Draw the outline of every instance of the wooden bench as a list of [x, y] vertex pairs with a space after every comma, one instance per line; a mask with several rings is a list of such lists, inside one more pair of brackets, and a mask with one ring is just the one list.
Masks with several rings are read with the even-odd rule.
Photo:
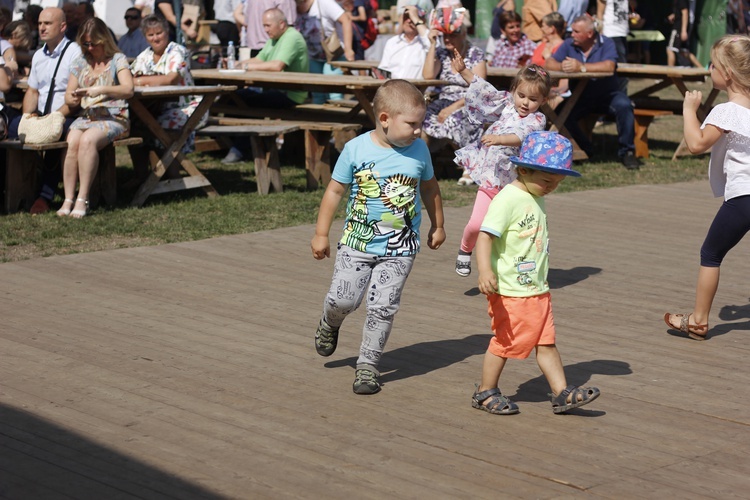
[[635, 156], [639, 158], [649, 158], [648, 135], [648, 128], [655, 117], [671, 115], [673, 111], [635, 108], [634, 110], [635, 122], [635, 136], [634, 140], [635, 146]]
[[[45, 144], [25, 144], [18, 140], [5, 140], [0, 142], [0, 149], [6, 149], [4, 209], [6, 213], [14, 213], [20, 209], [29, 210], [37, 195], [37, 182], [36, 178], [37, 168], [41, 165], [43, 152], [53, 150], [63, 150], [67, 148], [67, 142], [61, 141]], [[92, 188], [89, 201], [92, 206], [96, 206], [101, 197], [108, 206], [114, 205], [116, 201], [115, 147], [139, 144], [143, 142], [142, 138], [134, 137], [115, 141], [101, 150], [100, 155], [99, 167]], [[63, 156], [60, 161], [65, 161]]]
[[252, 124], [210, 125], [196, 131], [198, 136], [221, 137], [249, 137], [253, 155], [258, 193], [262, 195], [268, 194], [272, 186], [276, 192], [282, 192], [283, 188], [280, 169], [280, 163], [275, 140], [277, 135], [293, 132], [299, 130], [298, 126], [288, 124], [265, 123], [261, 124]]
[[[635, 156], [639, 158], [649, 158], [648, 135], [648, 128], [653, 121], [655, 117], [672, 115], [674, 113], [669, 110], [634, 108], [634, 134]], [[590, 114], [579, 121], [582, 130], [587, 134], [590, 141], [592, 136], [594, 127], [597, 121], [602, 115], [598, 114]], [[613, 121], [615, 116], [609, 115]]]
[[261, 125], [274, 124], [293, 126], [304, 132], [305, 154], [305, 165], [307, 173], [307, 189], [317, 189], [320, 185], [327, 186], [331, 177], [331, 139], [335, 137], [340, 144], [339, 149], [343, 148], [344, 143], [358, 134], [361, 128], [361, 124], [331, 122], [309, 121], [251, 119], [247, 118], [213, 117], [209, 119], [209, 124], [223, 126]]

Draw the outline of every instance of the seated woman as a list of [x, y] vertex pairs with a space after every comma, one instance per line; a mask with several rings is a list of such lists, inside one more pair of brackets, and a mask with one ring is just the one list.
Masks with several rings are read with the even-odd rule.
[[[167, 21], [157, 15], [150, 15], [142, 20], [141, 28], [150, 47], [137, 56], [131, 67], [136, 86], [164, 86], [168, 85], [195, 86], [189, 69], [190, 65], [189, 53], [185, 47], [169, 40], [169, 27]], [[162, 102], [157, 119], [162, 128], [169, 130], [180, 130], [186, 123], [200, 103], [200, 97], [192, 96], [180, 96], [178, 100]], [[135, 171], [135, 178], [123, 187], [137, 187], [145, 180], [149, 172], [148, 149], [162, 148], [160, 144], [144, 142], [144, 147], [137, 146], [129, 148]], [[195, 134], [192, 132], [181, 152], [188, 153], [193, 151]], [[197, 127], [204, 126], [209, 116], [205, 115]], [[133, 128], [140, 131], [143, 126], [136, 121]], [[177, 171], [173, 167], [168, 174], [173, 177], [177, 175]], [[143, 132], [144, 138], [151, 135], [147, 132]]]
[[2, 37], [10, 42], [15, 51], [18, 68], [18, 74], [21, 76], [28, 76], [33, 55], [35, 51], [34, 42], [32, 32], [28, 24], [25, 21], [20, 20], [12, 22], [6, 26], [2, 33]]
[[[10, 69], [15, 73], [19, 70], [14, 47], [4, 36], [0, 36], [0, 56], [2, 56], [5, 61], [6, 67]], [[5, 31], [6, 26], [13, 20], [8, 10], [3, 8], [4, 9], [0, 9], [0, 35], [2, 35]]]
[[[515, 12], [505, 11], [499, 15], [499, 25], [501, 33], [499, 39], [489, 38], [487, 45], [487, 52], [490, 65], [494, 67], [517, 68], [529, 64], [530, 59], [537, 45], [527, 38], [521, 31], [521, 17]], [[488, 54], [492, 54], [491, 59]]]
[[[536, 48], [530, 62], [544, 68], [545, 61], [562, 45], [565, 28], [565, 20], [559, 12], [553, 12], [544, 16], [541, 21], [542, 40]], [[563, 79], [555, 82], [555, 86], [551, 89], [547, 104], [554, 109], [562, 102], [563, 97], [567, 97], [568, 93], [568, 79]]]
[[[87, 214], [89, 193], [98, 168], [100, 150], [118, 138], [128, 136], [129, 126], [127, 99], [133, 96], [133, 82], [126, 58], [119, 50], [105, 23], [97, 18], [89, 18], [78, 29], [77, 44], [85, 50], [72, 63], [65, 98], [66, 104], [72, 108], [81, 106], [82, 113], [71, 125], [66, 139], [68, 147], [63, 166], [64, 202], [57, 215], [81, 218]], [[76, 183], [81, 184], [76, 197]]]
[[[423, 126], [422, 138], [426, 141], [432, 152], [436, 151], [448, 141], [455, 143], [458, 147], [464, 147], [479, 140], [482, 132], [481, 124], [470, 124], [464, 109], [466, 92], [469, 86], [459, 74], [453, 72], [451, 65], [451, 55], [455, 49], [461, 54], [468, 69], [481, 78], [486, 78], [486, 65], [483, 51], [468, 40], [463, 22], [464, 9], [445, 8], [434, 10], [430, 20], [430, 31], [428, 35], [430, 45], [423, 68], [423, 78], [428, 79], [438, 78], [452, 83], [441, 87], [437, 98], [428, 105]], [[444, 47], [438, 48], [437, 38], [443, 36]]]

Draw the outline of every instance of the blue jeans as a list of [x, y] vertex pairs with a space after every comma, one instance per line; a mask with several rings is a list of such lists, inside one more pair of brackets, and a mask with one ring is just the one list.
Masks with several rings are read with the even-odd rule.
[[630, 151], [635, 151], [634, 140], [634, 114], [632, 102], [624, 92], [616, 89], [592, 89], [593, 84], [589, 84], [574, 107], [565, 123], [566, 127], [575, 141], [588, 156], [593, 156], [593, 146], [591, 142], [578, 125], [578, 121], [592, 113], [603, 114], [611, 114], [615, 116], [618, 135], [618, 155], [621, 159]]
[[[325, 61], [309, 58], [309, 70], [311, 73], [343, 75], [343, 71], [333, 67]], [[314, 104], [323, 104], [328, 100], [339, 100], [343, 99], [343, 94], [330, 94], [314, 92], [312, 94], [312, 100]], [[345, 60], [345, 57], [341, 56], [338, 60]]]

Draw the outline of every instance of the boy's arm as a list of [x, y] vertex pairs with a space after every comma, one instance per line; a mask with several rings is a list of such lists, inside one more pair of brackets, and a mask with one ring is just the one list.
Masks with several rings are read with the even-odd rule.
[[497, 278], [492, 267], [491, 256], [492, 239], [496, 237], [486, 232], [481, 231], [478, 236], [475, 248], [479, 272], [478, 285], [480, 292], [488, 296], [497, 292], [498, 287]]
[[319, 260], [325, 257], [330, 257], [330, 249], [329, 234], [331, 225], [336, 211], [342, 198], [346, 192], [348, 186], [331, 179], [322, 199], [317, 220], [315, 234], [311, 242], [312, 251], [314, 258]]
[[428, 235], [428, 246], [432, 249], [438, 249], [445, 240], [446, 236], [444, 228], [444, 218], [441, 195], [439, 185], [434, 175], [430, 180], [421, 182], [420, 185], [420, 192], [423, 204], [427, 212], [431, 222], [431, 226]]

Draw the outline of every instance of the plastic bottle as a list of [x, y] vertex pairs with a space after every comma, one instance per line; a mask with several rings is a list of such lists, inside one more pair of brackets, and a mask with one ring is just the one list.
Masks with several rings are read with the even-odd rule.
[[235, 69], [235, 49], [233, 41], [229, 41], [227, 48], [227, 69]]

